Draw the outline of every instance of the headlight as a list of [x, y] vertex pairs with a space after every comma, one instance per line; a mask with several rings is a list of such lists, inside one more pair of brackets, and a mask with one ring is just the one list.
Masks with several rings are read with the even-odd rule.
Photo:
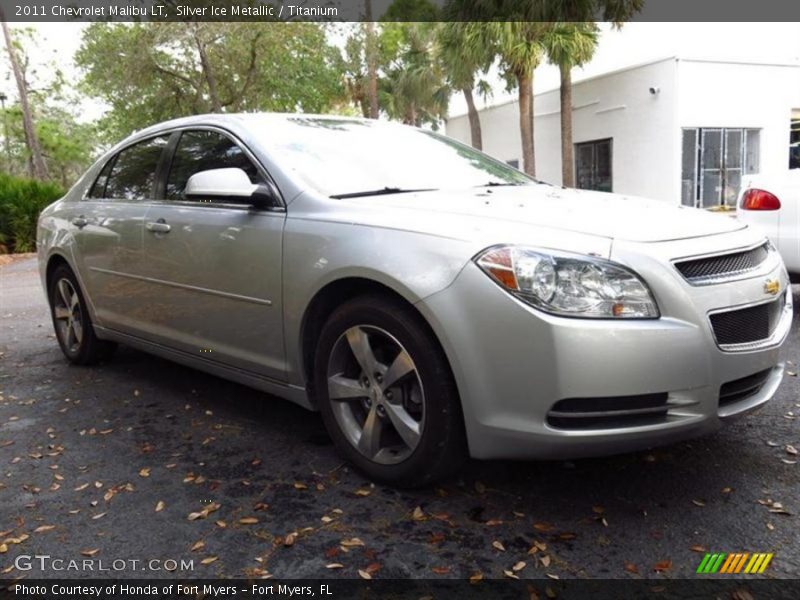
[[659, 317], [658, 307], [647, 286], [635, 273], [621, 265], [602, 259], [517, 246], [497, 246], [485, 250], [474, 259], [478, 266], [506, 290], [521, 300], [542, 310], [555, 315], [589, 318], [618, 318], [651, 319]]

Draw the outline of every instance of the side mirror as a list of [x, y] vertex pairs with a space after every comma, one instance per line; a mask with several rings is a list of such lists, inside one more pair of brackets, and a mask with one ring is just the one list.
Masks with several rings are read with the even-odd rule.
[[253, 184], [245, 171], [239, 168], [222, 168], [203, 171], [194, 174], [188, 179], [185, 190], [185, 197], [208, 200], [218, 200], [224, 202], [246, 203], [261, 209], [273, 207], [279, 204], [278, 193], [272, 184]]

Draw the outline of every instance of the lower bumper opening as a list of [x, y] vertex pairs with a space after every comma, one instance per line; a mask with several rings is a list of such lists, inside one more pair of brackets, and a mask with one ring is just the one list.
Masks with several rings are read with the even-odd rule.
[[758, 393], [766, 382], [772, 370], [773, 369], [767, 369], [752, 375], [731, 381], [724, 384], [720, 387], [719, 402], [719, 406], [723, 407], [746, 399]]
[[668, 393], [659, 393], [627, 396], [565, 399], [557, 402], [547, 414], [547, 421], [550, 426], [560, 429], [607, 429], [642, 426], [661, 423], [666, 420], [668, 411]]

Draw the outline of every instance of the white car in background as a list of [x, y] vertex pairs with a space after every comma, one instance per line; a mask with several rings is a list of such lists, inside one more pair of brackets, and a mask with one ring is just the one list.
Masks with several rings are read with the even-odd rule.
[[742, 185], [737, 204], [737, 217], [748, 224], [761, 229], [778, 249], [793, 280], [800, 278], [800, 169], [792, 169], [780, 175], [765, 176], [761, 175], [752, 175], [743, 179]]

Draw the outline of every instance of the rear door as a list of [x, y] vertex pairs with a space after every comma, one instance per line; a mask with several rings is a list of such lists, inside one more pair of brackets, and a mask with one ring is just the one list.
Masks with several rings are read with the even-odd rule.
[[223, 203], [212, 198], [187, 199], [184, 192], [188, 178], [199, 171], [232, 167], [244, 169], [253, 183], [263, 183], [267, 176], [251, 154], [228, 133], [214, 129], [189, 129], [174, 134], [174, 152], [166, 172], [160, 201], [151, 202], [145, 216], [144, 241], [144, 266], [149, 285], [147, 337], [187, 353], [280, 380], [286, 379], [282, 324], [281, 255], [285, 210], [257, 210], [246, 204]]
[[140, 333], [147, 308], [142, 305], [146, 286], [142, 279], [143, 221], [148, 202], [154, 198], [156, 172], [170, 136], [162, 134], [127, 147], [109, 159], [84, 200], [80, 201], [71, 221], [78, 251], [77, 258], [78, 269], [93, 305], [99, 325], [134, 334]]

